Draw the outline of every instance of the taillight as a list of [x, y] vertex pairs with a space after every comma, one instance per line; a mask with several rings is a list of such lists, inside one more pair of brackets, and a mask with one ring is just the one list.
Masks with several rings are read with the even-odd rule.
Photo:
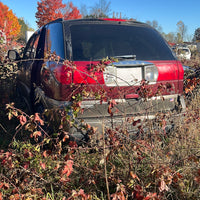
[[71, 66], [67, 66], [62, 64], [58, 64], [52, 71], [53, 71], [54, 76], [58, 82], [60, 82], [62, 84], [70, 84], [72, 83], [72, 79], [73, 73], [72, 68]]

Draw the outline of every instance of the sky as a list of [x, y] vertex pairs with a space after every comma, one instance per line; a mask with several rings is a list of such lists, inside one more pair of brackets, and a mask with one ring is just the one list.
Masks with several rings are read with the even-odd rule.
[[[121, 13], [122, 17], [131, 18], [135, 19], [142, 22], [157, 20], [159, 26], [161, 26], [164, 33], [177, 32], [177, 22], [181, 20], [187, 28], [187, 34], [189, 39], [193, 39], [192, 38], [196, 29], [200, 27], [200, 0], [147, 0], [106, 0], [106, 2], [110, 2], [110, 10], [111, 8], [110, 16], [112, 17], [113, 12], [117, 13]], [[36, 30], [38, 29], [36, 22], [35, 14], [37, 11], [37, 2], [41, 0], [0, 0], [4, 4], [8, 6], [18, 18], [22, 17], [27, 24], [31, 27]], [[89, 9], [99, 2], [99, 0], [71, 0], [74, 6], [78, 7], [79, 10], [83, 4]], [[68, 3], [68, 0], [63, 0], [63, 3]]]

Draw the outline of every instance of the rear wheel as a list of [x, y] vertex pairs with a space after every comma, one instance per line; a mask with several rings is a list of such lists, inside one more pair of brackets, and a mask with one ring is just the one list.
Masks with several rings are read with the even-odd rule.
[[32, 106], [33, 113], [37, 113], [41, 114], [43, 113], [45, 109], [44, 110], [44, 106], [41, 100], [42, 97], [38, 94], [37, 94], [36, 90], [34, 86], [32, 86], [30, 94], [31, 102], [31, 108]]
[[48, 129], [46, 121], [48, 121], [45, 118], [44, 111], [45, 109], [41, 100], [41, 96], [38, 95], [36, 91], [36, 89], [33, 85], [31, 88], [30, 97], [31, 102], [32, 114], [34, 114], [38, 113], [41, 119], [43, 120], [44, 124], [38, 123], [37, 130], [41, 132], [41, 136], [39, 137], [38, 138], [38, 142], [42, 142], [44, 139], [45, 135], [49, 135], [49, 129]]
[[20, 109], [24, 112], [28, 114], [31, 114], [32, 112], [32, 107], [30, 101], [30, 99], [29, 98], [24, 96], [23, 93], [20, 88], [19, 85], [16, 85], [15, 96], [15, 101], [16, 107]]
[[[45, 124], [46, 125], [42, 126], [42, 127], [47, 134], [52, 136], [56, 133], [60, 131], [59, 128], [61, 124], [61, 118], [65, 116], [61, 116], [62, 110], [54, 108], [52, 109], [47, 109], [45, 110], [44, 102], [41, 90], [38, 87], [38, 89], [33, 86], [31, 92], [31, 102], [33, 113], [39, 113], [41, 117]], [[70, 126], [71, 123], [66, 120], [64, 121], [68, 124], [62, 125], [64, 130], [62, 130], [69, 133], [69, 141], [74, 141], [79, 145], [85, 144], [89, 139], [87, 131], [85, 131], [82, 127], [81, 122], [78, 121], [80, 120], [74, 119], [70, 119], [76, 122], [72, 123], [73, 125]], [[70, 117], [74, 118], [70, 114], [69, 113]], [[68, 113], [65, 114], [68, 115]]]

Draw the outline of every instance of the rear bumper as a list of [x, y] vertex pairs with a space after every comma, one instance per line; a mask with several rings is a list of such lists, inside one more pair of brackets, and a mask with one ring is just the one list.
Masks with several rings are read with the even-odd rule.
[[91, 102], [83, 102], [82, 107], [84, 108], [84, 112], [77, 117], [83, 120], [87, 123], [94, 127], [98, 127], [98, 129], [101, 133], [103, 128], [111, 127], [115, 127], [119, 128], [123, 127], [129, 129], [130, 129], [128, 121], [131, 119], [137, 120], [138, 119], [154, 119], [158, 113], [168, 113], [166, 112], [176, 113], [185, 112], [186, 107], [185, 102], [183, 96], [177, 95], [168, 95], [161, 97], [154, 97], [146, 101], [143, 99], [138, 100], [134, 99], [128, 100], [117, 100], [115, 105], [111, 111], [112, 115], [108, 113], [108, 106], [109, 106], [107, 102], [101, 104], [97, 101], [91, 105]]
[[[108, 111], [109, 106], [108, 102], [101, 102], [98, 100], [82, 101], [81, 106], [83, 112], [78, 115], [77, 119], [78, 123], [83, 121], [93, 127], [97, 127], [98, 132], [102, 133], [106, 127], [120, 127], [124, 126], [130, 118], [134, 118], [134, 120], [139, 119], [150, 119], [155, 118], [156, 114], [160, 112], [160, 113], [173, 112], [177, 113], [178, 112], [184, 112], [186, 108], [184, 98], [180, 95], [174, 94], [172, 95], [168, 95], [160, 97], [161, 96], [151, 98], [146, 101], [143, 99], [115, 99], [116, 103], [113, 108]], [[68, 101], [57, 101], [49, 98], [45, 96], [42, 90], [38, 89], [39, 94], [41, 103], [43, 104], [45, 108], [63, 108], [72, 104]], [[73, 131], [74, 134], [79, 134], [77, 133]]]

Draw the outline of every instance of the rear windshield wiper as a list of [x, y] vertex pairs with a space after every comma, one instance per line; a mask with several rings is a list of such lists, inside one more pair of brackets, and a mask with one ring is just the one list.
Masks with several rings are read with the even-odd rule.
[[121, 55], [119, 56], [113, 56], [113, 58], [116, 58], [120, 60], [123, 59], [132, 59], [136, 60], [136, 55]]
[[[112, 60], [112, 59], [125, 60], [131, 59], [136, 60], [136, 55], [119, 55], [121, 56], [116, 56], [106, 57], [108, 58]], [[101, 59], [103, 58], [99, 59], [95, 59], [95, 61], [103, 60]]]

